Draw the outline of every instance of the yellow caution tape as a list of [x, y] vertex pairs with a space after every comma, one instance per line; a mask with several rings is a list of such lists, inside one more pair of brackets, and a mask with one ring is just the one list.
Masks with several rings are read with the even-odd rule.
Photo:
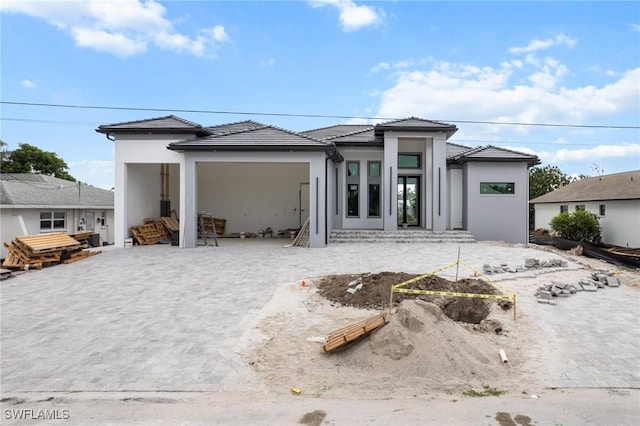
[[457, 263], [458, 262], [451, 264], [436, 270], [420, 275], [408, 280], [392, 286], [392, 289], [396, 289], [420, 280], [429, 276], [431, 276], [450, 268], [456, 265]]
[[473, 298], [494, 299], [511, 300], [515, 298], [512, 296], [500, 295], [482, 294], [470, 293], [448, 292], [442, 291], [424, 290], [408, 289], [401, 288], [397, 289], [393, 289], [393, 293], [408, 293], [413, 294], [434, 295], [438, 296], [461, 297]]

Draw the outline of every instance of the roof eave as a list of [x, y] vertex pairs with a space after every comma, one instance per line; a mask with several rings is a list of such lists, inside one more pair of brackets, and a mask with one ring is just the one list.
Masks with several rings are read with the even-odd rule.
[[326, 151], [333, 151], [337, 148], [333, 145], [324, 147], [318, 146], [293, 146], [281, 145], [259, 146], [218, 145], [201, 145], [197, 146], [173, 145], [169, 144], [166, 149], [179, 152], [192, 151], [214, 152], [219, 151], [230, 151], [245, 152], [249, 151], [260, 152], [264, 152], [275, 151], [279, 152], [288, 151], [317, 151], [321, 152]]

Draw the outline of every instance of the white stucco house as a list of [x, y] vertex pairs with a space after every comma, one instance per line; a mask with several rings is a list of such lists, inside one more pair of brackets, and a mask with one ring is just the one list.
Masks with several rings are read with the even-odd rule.
[[[20, 236], [54, 232], [64, 232], [70, 234], [89, 232], [100, 235], [102, 242], [110, 243], [114, 242], [114, 192], [46, 175], [25, 173], [0, 173], [0, 225], [2, 242], [9, 242]], [[6, 248], [2, 245], [1, 258], [6, 256]]]
[[491, 239], [525, 243], [528, 238], [528, 167], [540, 163], [536, 156], [490, 146], [472, 148], [447, 142], [458, 129], [455, 125], [412, 117], [373, 125], [338, 125], [300, 132], [296, 132], [250, 120], [207, 127], [171, 115], [152, 119], [102, 125], [95, 129], [115, 142], [115, 244], [122, 245], [130, 226], [140, 224], [145, 217], [159, 217], [174, 209], [180, 218], [180, 247], [195, 247], [197, 243], [197, 212], [211, 212], [215, 217], [227, 219], [225, 233], [254, 232], [270, 227], [274, 230], [299, 228], [309, 217], [310, 247], [325, 247], [333, 230], [358, 229], [389, 231], [414, 229], [444, 232], [455, 229], [469, 230], [478, 239]]
[[586, 210], [596, 215], [601, 226], [603, 243], [625, 247], [640, 248], [640, 170], [606, 175], [582, 179], [531, 200], [535, 210], [535, 228], [550, 229], [550, 220], [562, 212], [572, 212], [576, 210]]

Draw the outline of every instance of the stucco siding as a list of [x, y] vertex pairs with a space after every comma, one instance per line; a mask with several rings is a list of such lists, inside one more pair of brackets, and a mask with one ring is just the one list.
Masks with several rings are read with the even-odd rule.
[[[465, 165], [466, 188], [467, 222], [467, 229], [479, 240], [497, 240], [514, 243], [524, 243], [528, 241], [528, 171], [526, 163], [474, 162], [470, 162]], [[515, 189], [513, 194], [480, 194], [480, 186], [481, 182], [492, 183], [513, 183]]]
[[[300, 228], [301, 222], [309, 215], [309, 164], [299, 163], [207, 163], [197, 164], [198, 191], [197, 196], [197, 211], [211, 212], [214, 216], [226, 220], [225, 234], [245, 232], [256, 233], [269, 227], [275, 232], [279, 230]], [[300, 200], [301, 193], [303, 195], [302, 206]]]
[[[631, 247], [636, 248], [640, 247], [640, 200], [608, 200], [604, 201], [576, 202], [567, 202], [535, 204], [535, 228], [551, 229], [549, 224], [551, 219], [559, 214], [562, 205], [567, 206], [569, 213], [574, 212], [578, 205], [585, 207], [585, 210], [590, 212], [597, 216], [602, 230], [602, 239], [603, 243], [627, 247]], [[605, 216], [600, 216], [600, 205], [605, 205]]]

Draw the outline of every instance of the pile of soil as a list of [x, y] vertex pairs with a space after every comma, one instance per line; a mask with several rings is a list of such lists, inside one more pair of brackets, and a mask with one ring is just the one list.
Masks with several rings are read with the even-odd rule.
[[[419, 276], [402, 272], [382, 272], [375, 274], [349, 275], [333, 275], [324, 277], [319, 280], [317, 285], [319, 294], [329, 300], [343, 306], [349, 306], [358, 308], [383, 310], [389, 308], [390, 291], [392, 286]], [[393, 306], [406, 299], [418, 299], [436, 304], [446, 316], [455, 321], [478, 324], [489, 316], [491, 304], [495, 303], [495, 299], [486, 299], [459, 297], [451, 297], [405, 293], [393, 293]], [[485, 281], [478, 279], [461, 279], [456, 282], [434, 275], [420, 279], [403, 287], [408, 289], [481, 294], [500, 294], [497, 289]], [[356, 279], [362, 283], [362, 287], [353, 294], [347, 291]], [[500, 301], [501, 307], [506, 310], [511, 308], [511, 301]]]
[[432, 386], [442, 383], [456, 385], [486, 380], [495, 380], [504, 373], [504, 369], [497, 360], [497, 349], [479, 335], [474, 335], [446, 316], [439, 307], [432, 303], [419, 300], [403, 300], [388, 324], [372, 333], [369, 339], [345, 351], [340, 356], [343, 367], [355, 366], [371, 371], [383, 371], [399, 380], [418, 379]]

